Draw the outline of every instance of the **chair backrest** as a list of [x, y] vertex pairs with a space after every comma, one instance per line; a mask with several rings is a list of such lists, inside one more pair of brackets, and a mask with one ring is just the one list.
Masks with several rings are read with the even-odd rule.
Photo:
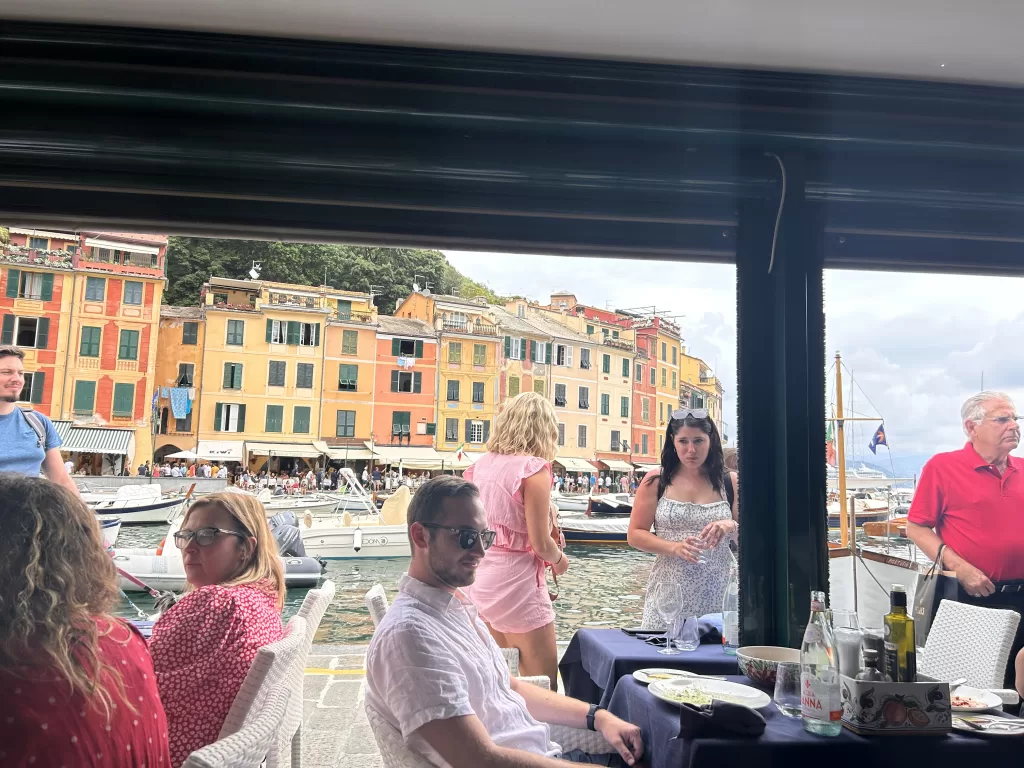
[[263, 761], [281, 725], [293, 694], [286, 686], [274, 686], [268, 691], [264, 701], [250, 721], [238, 731], [192, 753], [183, 764], [182, 768], [215, 768], [259, 766]]
[[939, 680], [950, 680], [966, 676], [968, 686], [985, 689], [1001, 689], [1012, 644], [1021, 616], [1014, 611], [979, 607], [942, 599], [933, 622], [918, 666], [921, 673]]
[[290, 674], [294, 675], [296, 657], [306, 637], [306, 623], [304, 617], [294, 616], [288, 622], [284, 637], [276, 642], [260, 648], [221, 728], [219, 739], [223, 739], [241, 730], [258, 714], [269, 689], [284, 685]]
[[375, 628], [377, 627], [387, 611], [389, 606], [385, 591], [381, 584], [376, 584], [367, 592], [364, 598], [364, 602], [369, 611]]
[[306, 645], [307, 653], [312, 644], [317, 630], [328, 607], [333, 599], [337, 588], [332, 580], [327, 580], [317, 589], [313, 589], [308, 591], [297, 614], [306, 620]]
[[393, 726], [378, 712], [368, 703], [363, 702], [371, 729], [380, 752], [384, 768], [434, 768], [433, 764], [424, 757], [409, 749], [406, 745], [399, 730]]

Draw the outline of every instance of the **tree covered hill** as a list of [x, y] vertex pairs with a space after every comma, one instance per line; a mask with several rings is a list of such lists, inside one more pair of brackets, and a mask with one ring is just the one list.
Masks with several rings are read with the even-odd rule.
[[493, 303], [504, 303], [505, 299], [493, 293], [489, 288], [466, 277], [448, 263], [444, 254], [438, 251], [401, 248], [386, 248], [184, 237], [170, 237], [167, 249], [167, 270], [168, 284], [163, 298], [167, 304], [186, 306], [198, 304], [202, 285], [211, 276], [246, 279], [254, 261], [261, 265], [260, 277], [269, 281], [313, 285], [326, 284], [338, 289], [368, 292], [371, 285], [381, 288], [376, 303], [381, 313], [392, 314], [398, 301], [408, 295], [415, 281], [422, 286], [429, 284], [433, 292], [451, 294], [455, 289], [459, 295], [468, 298], [483, 296]]

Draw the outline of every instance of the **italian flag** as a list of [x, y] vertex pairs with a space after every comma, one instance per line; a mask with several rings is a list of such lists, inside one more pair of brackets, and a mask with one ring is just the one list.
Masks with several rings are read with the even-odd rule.
[[456, 449], [455, 454], [455, 460], [461, 462], [467, 460], [467, 455], [464, 450], [464, 442]]

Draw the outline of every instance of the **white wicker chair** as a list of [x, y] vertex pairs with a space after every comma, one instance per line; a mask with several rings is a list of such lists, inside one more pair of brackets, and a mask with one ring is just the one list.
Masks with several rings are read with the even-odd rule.
[[261, 765], [285, 717], [293, 693], [287, 686], [275, 686], [268, 691], [257, 713], [238, 731], [192, 753], [183, 764], [182, 768], [247, 768]]
[[[302, 617], [294, 616], [288, 622], [285, 636], [280, 640], [259, 649], [241, 688], [235, 698], [220, 731], [219, 741], [238, 732], [248, 725], [261, 711], [269, 691], [283, 686], [293, 691], [298, 654], [305, 639], [306, 623]], [[302, 698], [300, 693], [299, 700], [300, 711]]]
[[1014, 637], [1021, 617], [1015, 611], [984, 608], [947, 600], [941, 600], [918, 665], [921, 673], [938, 680], [951, 680], [962, 677], [967, 677], [967, 685], [977, 688], [998, 690], [1003, 688], [1004, 675]]

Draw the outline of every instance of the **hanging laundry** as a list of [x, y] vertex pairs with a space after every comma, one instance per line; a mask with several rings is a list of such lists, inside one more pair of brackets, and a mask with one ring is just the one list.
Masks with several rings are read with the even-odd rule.
[[175, 387], [170, 389], [170, 395], [171, 411], [175, 419], [184, 419], [188, 415], [190, 402], [188, 396], [187, 389]]
[[160, 397], [164, 399], [169, 399], [169, 387], [160, 387]]

